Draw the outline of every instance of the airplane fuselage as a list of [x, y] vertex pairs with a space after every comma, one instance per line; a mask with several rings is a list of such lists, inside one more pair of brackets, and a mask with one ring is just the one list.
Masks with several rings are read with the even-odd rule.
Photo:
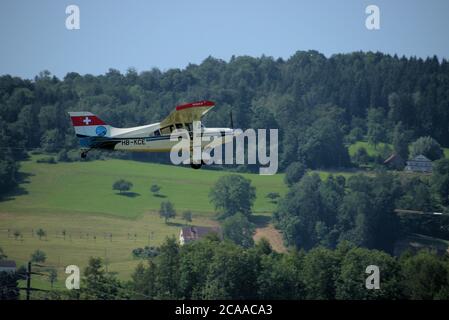
[[[176, 140], [170, 139], [171, 135], [174, 130], [185, 130], [191, 134], [192, 130], [191, 124], [177, 124], [162, 128], [159, 123], [130, 128], [115, 128], [107, 125], [103, 125], [95, 127], [86, 126], [81, 129], [85, 132], [78, 132], [77, 135], [80, 139], [82, 149], [105, 149], [117, 151], [154, 152], [170, 152], [173, 146], [179, 142]], [[223, 143], [227, 143], [232, 139], [234, 130], [229, 128], [203, 128], [201, 130], [202, 137], [223, 137]], [[207, 139], [203, 139], [201, 143], [202, 147], [206, 147], [209, 143]]]

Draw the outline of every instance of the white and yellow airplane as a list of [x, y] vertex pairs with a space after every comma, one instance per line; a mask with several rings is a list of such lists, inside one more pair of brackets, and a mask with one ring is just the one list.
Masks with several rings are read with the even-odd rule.
[[[116, 128], [107, 124], [98, 117], [90, 112], [69, 112], [76, 135], [79, 139], [82, 151], [80, 156], [85, 159], [88, 152], [92, 149], [103, 149], [117, 151], [158, 152], [170, 152], [172, 147], [179, 142], [170, 138], [171, 134], [176, 130], [185, 129], [192, 140], [193, 122], [199, 121], [216, 104], [211, 101], [200, 101], [176, 106], [175, 110], [171, 112], [167, 118], [160, 122], [131, 128]], [[234, 135], [234, 129], [230, 128], [206, 128], [201, 125], [201, 136], [222, 136], [221, 143], [226, 143], [232, 140]], [[202, 164], [190, 161], [192, 168], [199, 169]], [[208, 144], [207, 140], [201, 142], [202, 149]], [[231, 128], [232, 126], [232, 114], [231, 116]]]

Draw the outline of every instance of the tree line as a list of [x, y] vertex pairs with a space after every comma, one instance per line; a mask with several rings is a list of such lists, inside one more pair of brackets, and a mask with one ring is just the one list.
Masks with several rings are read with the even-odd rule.
[[[168, 238], [158, 249], [158, 254], [139, 264], [134, 271], [130, 281], [120, 281], [115, 274], [106, 271], [102, 259], [93, 257], [89, 259], [88, 265], [82, 272], [80, 290], [55, 290], [45, 293], [33, 293], [33, 298], [40, 299], [180, 299], [339, 299], [345, 300], [358, 299], [449, 299], [449, 265], [447, 256], [439, 256], [432, 252], [423, 250], [416, 253], [406, 252], [397, 258], [381, 251], [357, 247], [347, 242], [340, 243], [336, 249], [317, 247], [309, 251], [293, 250], [283, 253], [274, 252], [267, 241], [263, 239], [251, 248], [246, 248], [227, 241], [221, 241], [212, 235], [207, 238], [181, 246], [172, 238]], [[369, 274], [365, 271], [369, 265], [378, 265], [380, 272], [380, 289], [367, 289], [366, 284]], [[3, 281], [11, 287], [11, 275], [0, 273], [0, 288]]]
[[[290, 187], [285, 197], [280, 200], [273, 218], [276, 225], [282, 231], [286, 244], [309, 250], [317, 246], [334, 248], [342, 241], [349, 241], [359, 246], [393, 253], [394, 246], [397, 240], [411, 233], [417, 233], [445, 239], [449, 239], [449, 168], [449, 159], [441, 159], [435, 163], [432, 176], [423, 176], [390, 173], [384, 170], [371, 174], [356, 174], [346, 179], [340, 175], [327, 177], [323, 180], [317, 173], [306, 173], [300, 165], [287, 171], [285, 178]], [[410, 215], [400, 216], [394, 209], [405, 209], [417, 211], [446, 213], [446, 215]]]

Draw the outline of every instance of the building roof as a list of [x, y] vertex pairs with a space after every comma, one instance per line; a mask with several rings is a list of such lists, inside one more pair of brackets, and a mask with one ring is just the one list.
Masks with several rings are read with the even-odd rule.
[[221, 234], [220, 229], [219, 227], [205, 227], [201, 226], [195, 227], [197, 226], [192, 226], [190, 227], [185, 227], [181, 230], [184, 240], [196, 240], [201, 238], [208, 234], [212, 233], [216, 233], [219, 235]]
[[396, 158], [396, 154], [391, 154], [388, 158], [384, 160], [384, 164], [386, 164], [390, 162]]
[[421, 154], [422, 155], [419, 155], [412, 159], [412, 161], [423, 162], [431, 162], [431, 160], [426, 157], [425, 156]]
[[16, 268], [16, 262], [12, 260], [0, 260], [0, 267], [5, 268]]

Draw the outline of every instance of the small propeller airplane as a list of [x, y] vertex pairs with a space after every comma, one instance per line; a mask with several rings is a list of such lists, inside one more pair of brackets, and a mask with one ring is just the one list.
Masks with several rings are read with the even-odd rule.
[[[192, 126], [194, 121], [199, 121], [211, 108], [215, 106], [214, 102], [205, 100], [176, 106], [176, 108], [161, 122], [136, 127], [126, 128], [116, 128], [107, 124], [98, 117], [90, 112], [69, 112], [76, 135], [79, 139], [80, 145], [82, 150], [81, 154], [81, 158], [86, 158], [89, 151], [93, 149], [102, 149], [116, 151], [157, 152], [170, 152], [172, 147], [179, 142], [169, 138], [173, 131], [183, 129], [188, 132], [192, 141]], [[232, 140], [234, 136], [234, 128], [206, 128], [201, 124], [201, 136], [222, 136], [221, 142], [226, 143]], [[203, 163], [196, 163], [190, 161], [191, 168], [200, 169]], [[201, 148], [203, 148], [209, 143], [206, 141], [201, 141]], [[233, 127], [232, 114], [231, 112], [231, 127]]]

